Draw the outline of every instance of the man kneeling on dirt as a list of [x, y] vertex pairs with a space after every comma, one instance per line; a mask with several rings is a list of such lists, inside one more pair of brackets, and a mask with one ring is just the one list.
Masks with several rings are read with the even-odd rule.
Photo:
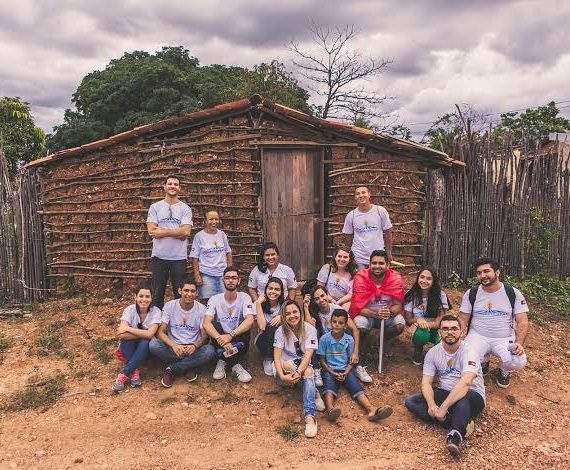
[[[439, 331], [441, 342], [429, 350], [424, 359], [423, 372], [421, 387], [422, 393], [410, 396], [405, 401], [406, 407], [419, 418], [428, 422], [439, 422], [449, 429], [446, 443], [448, 451], [455, 457], [461, 456], [461, 446], [464, 438], [472, 432], [474, 427], [473, 419], [481, 413], [485, 405], [485, 391], [480, 360], [477, 353], [461, 340], [461, 325], [458, 319], [452, 315], [445, 315], [441, 321]], [[437, 372], [439, 383], [437, 387], [432, 387], [433, 379]]]
[[203, 323], [206, 307], [195, 300], [197, 293], [197, 288], [195, 282], [184, 278], [179, 287], [180, 298], [167, 302], [164, 306], [157, 338], [152, 339], [149, 346], [150, 352], [167, 363], [161, 382], [164, 387], [171, 387], [176, 376], [181, 376], [188, 373], [188, 381], [194, 381], [197, 377], [196, 368], [214, 360], [215, 356], [215, 349], [209, 342], [209, 338], [203, 327]]
[[[385, 322], [384, 340], [390, 340], [401, 334], [405, 327], [405, 320], [401, 313], [404, 296], [404, 290], [402, 280], [399, 273], [389, 268], [388, 254], [382, 250], [374, 250], [370, 257], [370, 269], [363, 269], [357, 272], [353, 280], [353, 292], [349, 314], [362, 334], [371, 329], [381, 327], [381, 320]], [[359, 365], [354, 369], [357, 376], [362, 382], [372, 382], [372, 378], [368, 374], [363, 367]], [[391, 354], [386, 347], [385, 351], [387, 356]]]

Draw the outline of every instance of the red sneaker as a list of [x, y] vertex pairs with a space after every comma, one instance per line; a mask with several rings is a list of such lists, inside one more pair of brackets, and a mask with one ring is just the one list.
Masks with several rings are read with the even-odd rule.
[[119, 393], [123, 391], [124, 389], [125, 384], [128, 380], [128, 376], [122, 373], [119, 373], [112, 387], [112, 389], [115, 393]]
[[131, 387], [137, 387], [141, 386], [142, 383], [140, 377], [140, 371], [137, 367], [137, 369], [135, 369], [131, 375], [131, 379], [130, 381]]
[[171, 368], [169, 367], [168, 367], [164, 370], [162, 378], [161, 383], [165, 388], [170, 388], [172, 385], [174, 381], [174, 375]]

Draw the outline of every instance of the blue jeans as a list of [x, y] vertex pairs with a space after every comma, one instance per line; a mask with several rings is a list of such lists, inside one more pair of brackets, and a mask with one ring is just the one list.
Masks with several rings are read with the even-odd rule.
[[[483, 397], [478, 393], [470, 389], [465, 396], [450, 407], [448, 414], [444, 422], [440, 422], [429, 415], [427, 402], [421, 393], [410, 396], [405, 400], [405, 407], [420, 419], [427, 422], [433, 422], [444, 425], [451, 431], [456, 430], [460, 433], [462, 437], [465, 437], [466, 427], [469, 421], [475, 418], [483, 411], [485, 404]], [[434, 388], [434, 401], [439, 407], [445, 400], [450, 392], [439, 388]]]
[[203, 281], [202, 285], [198, 286], [199, 299], [208, 299], [217, 294], [224, 292], [224, 289], [222, 281], [222, 276], [213, 276], [202, 273], [200, 273]]
[[180, 297], [178, 290], [179, 285], [184, 277], [186, 269], [186, 260], [164, 260], [157, 257], [152, 257], [151, 260], [150, 265], [152, 276], [153, 300], [153, 304], [159, 308], [162, 309], [164, 305], [164, 298], [167, 284], [169, 277], [171, 282], [173, 295], [175, 299]]
[[149, 348], [151, 353], [167, 363], [167, 366], [170, 367], [174, 375], [183, 375], [190, 369], [199, 367], [214, 360], [216, 356], [214, 347], [210, 344], [203, 345], [192, 354], [188, 356], [179, 357], [174, 353], [173, 349], [158, 338], [153, 338], [150, 342]]
[[[323, 369], [322, 371], [323, 385], [324, 383], [323, 394], [332, 393], [336, 398], [342, 384], [346, 389], [354, 400], [364, 392], [355, 374], [353, 368], [346, 377], [344, 382], [340, 382], [333, 377], [327, 370]], [[341, 372], [344, 370], [340, 370], [336, 372]]]
[[[211, 344], [214, 346], [217, 357], [225, 362], [227, 366], [232, 367], [240, 362], [241, 359], [245, 356], [249, 349], [250, 337], [250, 331], [246, 332], [233, 338], [231, 342], [233, 346], [240, 344], [237, 353], [229, 357], [225, 357], [223, 354], [225, 350], [223, 347], [219, 346], [215, 340], [211, 339]], [[215, 320], [212, 324], [218, 333], [223, 334], [225, 333], [220, 323]]]
[[[314, 418], [316, 413], [316, 406], [315, 401], [317, 389], [315, 383], [314, 375], [310, 377], [302, 377], [301, 382], [303, 401], [304, 416], [310, 416]], [[281, 386], [285, 385], [279, 378], [276, 374], [275, 376], [275, 380], [277, 384]]]
[[145, 339], [133, 340], [127, 340], [121, 339], [119, 342], [119, 349], [127, 361], [122, 372], [129, 377], [137, 367], [138, 368], [139, 364], [148, 357], [150, 340]]

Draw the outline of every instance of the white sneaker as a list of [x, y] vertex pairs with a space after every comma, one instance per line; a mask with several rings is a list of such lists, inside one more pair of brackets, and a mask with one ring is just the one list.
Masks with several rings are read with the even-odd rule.
[[226, 364], [225, 361], [221, 360], [218, 360], [217, 364], [213, 373], [213, 379], [218, 380], [224, 379], [226, 377], [226, 373], [225, 368]]
[[263, 359], [263, 369], [265, 374], [269, 376], [273, 376], [273, 360], [268, 358], [264, 358], [266, 359]]
[[308, 438], [312, 438], [316, 436], [317, 434], [318, 428], [316, 418], [313, 418], [313, 423], [307, 423], [306, 421], [305, 428], [305, 436]]
[[325, 411], [326, 407], [324, 402], [320, 395], [320, 394], [317, 390], [316, 394], [315, 401], [316, 410], [320, 412]]
[[371, 377], [363, 366], [359, 365], [357, 365], [355, 369], [355, 373], [357, 377], [361, 382], [366, 383], [372, 383], [373, 381], [372, 377]]
[[247, 383], [251, 381], [252, 377], [247, 370], [244, 369], [242, 365], [238, 363], [239, 364], [235, 364], [232, 368], [232, 372], [237, 375], [238, 381], [242, 382], [243, 383]]
[[321, 373], [321, 369], [314, 369], [315, 383], [316, 386], [318, 387], [322, 387], [323, 385], [323, 381]]

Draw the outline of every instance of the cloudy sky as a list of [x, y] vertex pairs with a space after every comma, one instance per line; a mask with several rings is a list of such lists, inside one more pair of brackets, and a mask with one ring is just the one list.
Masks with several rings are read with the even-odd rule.
[[91, 2], [64, 0], [0, 0], [0, 96], [19, 96], [30, 103], [37, 124], [47, 131], [62, 121], [64, 109], [71, 106], [71, 96], [85, 74], [104, 67], [111, 59], [120, 57], [125, 51], [142, 50], [153, 52], [166, 45], [186, 47], [204, 65], [213, 63], [247, 66], [274, 59], [281, 60], [292, 69], [292, 55], [284, 45], [293, 38], [308, 48], [311, 44], [307, 26], [311, 20], [326, 26], [354, 23], [361, 33], [352, 45], [364, 53], [394, 60], [385, 74], [367, 85], [396, 98], [388, 108], [419, 137], [437, 116], [453, 109], [455, 103], [469, 103], [495, 120], [499, 112], [541, 105], [554, 100], [566, 117], [570, 116], [570, 46], [565, 33], [570, 25], [570, 2], [566, 0], [516, 1], [500, 0], [350, 0], [294, 0], [282, 1], [252, 0], [119, 1], [97, 0]]

